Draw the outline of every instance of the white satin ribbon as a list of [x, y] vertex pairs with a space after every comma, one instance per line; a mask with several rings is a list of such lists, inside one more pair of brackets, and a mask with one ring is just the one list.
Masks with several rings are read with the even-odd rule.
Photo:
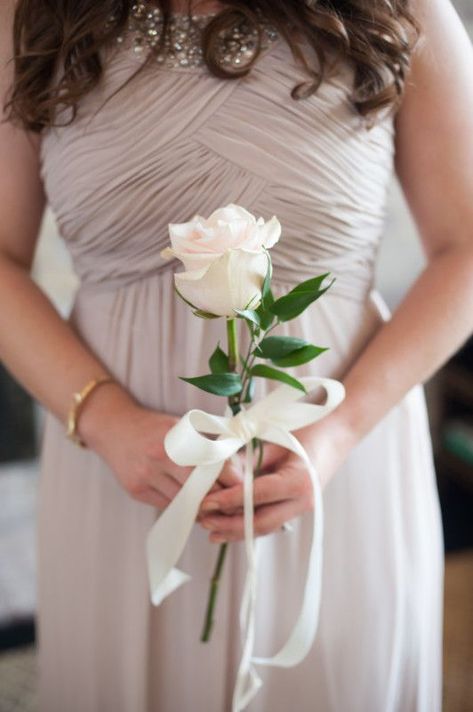
[[[310, 650], [317, 631], [321, 591], [323, 524], [322, 490], [317, 472], [300, 442], [291, 432], [320, 420], [335, 408], [345, 397], [345, 387], [336, 380], [317, 377], [300, 377], [308, 394], [321, 385], [328, 395], [324, 405], [297, 401], [306, 394], [286, 384], [279, 386], [258, 402], [233, 416], [227, 404], [224, 416], [217, 416], [198, 409], [189, 410], [166, 434], [164, 444], [168, 456], [180, 466], [194, 466], [193, 471], [177, 495], [160, 515], [147, 535], [147, 561], [152, 604], [158, 605], [179, 586], [189, 580], [190, 576], [174, 567], [181, 555], [196, 519], [201, 502], [219, 476], [226, 459], [230, 458], [245, 444], [246, 448], [244, 482], [244, 529], [248, 566], [240, 612], [240, 622], [243, 650], [233, 695], [232, 712], [242, 712], [263, 684], [253, 665], [292, 667], [301, 662]], [[303, 601], [298, 618], [286, 642], [274, 656], [267, 658], [253, 657], [259, 544], [254, 538], [253, 475], [253, 450], [251, 441], [253, 437], [285, 447], [301, 457], [308, 469], [314, 491], [314, 504], [312, 538]], [[200, 432], [219, 435], [212, 441]]]

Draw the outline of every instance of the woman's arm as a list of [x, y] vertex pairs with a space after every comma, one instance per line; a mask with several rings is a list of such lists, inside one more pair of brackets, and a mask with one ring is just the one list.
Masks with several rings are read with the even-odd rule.
[[[423, 28], [424, 40], [416, 51], [406, 93], [396, 119], [396, 170], [419, 231], [428, 260], [427, 266], [388, 321], [383, 324], [344, 377], [347, 398], [326, 418], [295, 433], [316, 461], [324, 485], [330, 480], [348, 453], [413, 386], [428, 379], [468, 338], [473, 328], [473, 49], [465, 30], [449, 0], [416, 0], [415, 9]], [[312, 507], [312, 489], [306, 472], [289, 457], [291, 476], [284, 477], [284, 463], [276, 474], [259, 477], [255, 483], [255, 504], [281, 502], [261, 508], [259, 530], [262, 534], [278, 529], [284, 521]], [[241, 488], [233, 488], [205, 500], [217, 502], [225, 512], [242, 505]], [[242, 518], [234, 517], [223, 530], [224, 519], [215, 523], [214, 532], [228, 533], [230, 538], [242, 538]], [[275, 458], [277, 453], [272, 447], [267, 457]]]
[[344, 379], [348, 396], [333, 415], [356, 440], [360, 439], [417, 383], [426, 381], [471, 336], [473, 325], [473, 48], [465, 30], [449, 0], [418, 0], [416, 5], [425, 38], [414, 58], [412, 72], [403, 103], [396, 120], [396, 171], [417, 226], [429, 262], [391, 318], [378, 332]]
[[46, 201], [40, 176], [39, 159], [40, 136], [15, 127], [4, 120], [3, 104], [13, 78], [13, 63], [9, 61], [13, 53], [12, 32], [14, 1], [10, 0], [0, 10], [0, 95], [2, 101], [0, 131], [0, 200], [1, 210], [0, 235], [0, 357], [6, 366], [35, 398], [64, 422], [70, 404], [72, 392], [81, 389], [91, 377], [107, 374], [106, 370], [80, 342], [53, 307], [51, 303], [30, 277], [31, 266]]

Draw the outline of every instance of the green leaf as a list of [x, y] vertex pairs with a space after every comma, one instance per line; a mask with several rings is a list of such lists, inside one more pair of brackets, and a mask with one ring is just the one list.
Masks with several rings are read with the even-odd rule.
[[259, 357], [272, 359], [277, 358], [282, 358], [294, 351], [308, 345], [308, 342], [300, 338], [288, 336], [269, 336], [262, 339], [255, 352]]
[[312, 303], [328, 290], [335, 280], [335, 277], [326, 287], [322, 288], [320, 286], [323, 281], [330, 273], [326, 273], [317, 277], [307, 280], [298, 285], [288, 293], [275, 301], [271, 306], [271, 311], [279, 317], [280, 321], [288, 321], [298, 316]]
[[281, 358], [274, 358], [270, 360], [278, 367], [286, 367], [297, 366], [310, 361], [318, 356], [322, 353], [328, 350], [328, 348], [316, 346], [309, 344], [298, 349]]
[[252, 309], [251, 304], [255, 302], [260, 303], [260, 296], [258, 292], [257, 294], [253, 295], [245, 307], [245, 310]]
[[247, 368], [247, 362], [245, 357], [240, 352], [239, 357], [239, 358], [245, 369]]
[[258, 314], [255, 310], [247, 309], [246, 310], [234, 309], [235, 312], [241, 317], [250, 322], [254, 324], [259, 328], [260, 326], [260, 322]]
[[266, 311], [261, 303], [256, 311], [258, 315], [260, 322], [261, 330], [266, 331], [270, 327], [274, 320], [275, 316], [271, 311], [267, 310]]
[[202, 318], [208, 319], [221, 318], [221, 316], [220, 315], [216, 315], [199, 309], [195, 309], [193, 312], [194, 315], [199, 317]]
[[283, 382], [295, 388], [307, 393], [305, 386], [295, 378], [284, 372], [263, 364], [257, 364], [251, 368], [251, 375], [256, 376], [263, 377]]
[[254, 396], [255, 387], [255, 383], [253, 378], [250, 378], [248, 382], [247, 386], [245, 390], [245, 396], [243, 400], [244, 403], [248, 403], [251, 402]]
[[291, 292], [293, 293], [311, 291], [315, 291], [319, 290], [325, 278], [329, 276], [331, 272], [328, 272], [321, 275], [309, 279], [296, 285]]
[[271, 304], [275, 301], [270, 287], [271, 283], [272, 273], [272, 263], [270, 255], [268, 250], [264, 248], [267, 256], [268, 262], [268, 266], [262, 288], [262, 297], [261, 304], [264, 310], [268, 310]]
[[222, 350], [218, 344], [216, 348], [210, 358], [208, 363], [212, 374], [221, 374], [229, 371], [229, 360], [227, 354]]
[[228, 372], [229, 373], [211, 374], [189, 378], [183, 377], [178, 378], [189, 383], [203, 390], [217, 395], [226, 396], [236, 395], [241, 392], [242, 386], [241, 378], [238, 373]]

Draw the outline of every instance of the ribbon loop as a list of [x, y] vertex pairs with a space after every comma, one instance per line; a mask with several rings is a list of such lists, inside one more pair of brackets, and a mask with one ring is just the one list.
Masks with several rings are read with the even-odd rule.
[[[208, 465], [224, 461], [240, 448], [245, 443], [234, 434], [230, 426], [230, 418], [214, 416], [200, 410], [194, 409], [187, 412], [166, 434], [164, 441], [165, 449], [170, 459], [182, 466]], [[212, 440], [202, 435], [201, 432], [219, 434], [219, 438]]]
[[[247, 706], [262, 684], [254, 668], [255, 664], [270, 666], [292, 667], [302, 661], [311, 648], [317, 630], [321, 588], [323, 523], [323, 509], [322, 494], [318, 473], [300, 442], [290, 431], [316, 422], [333, 410], [344, 399], [345, 389], [341, 383], [333, 379], [303, 376], [300, 380], [307, 388], [309, 393], [322, 385], [328, 395], [324, 405], [298, 402], [303, 393], [286, 384], [279, 386], [257, 403], [233, 416], [227, 403], [224, 416], [216, 416], [197, 409], [189, 410], [166, 434], [164, 444], [168, 456], [178, 464], [195, 467], [177, 495], [160, 515], [147, 535], [147, 559], [151, 598], [153, 605], [158, 605], [178, 587], [189, 580], [189, 576], [174, 567], [181, 555], [192, 529], [202, 500], [217, 479], [227, 459], [233, 456], [243, 445], [247, 444], [244, 484], [244, 510], [245, 538], [248, 566], [240, 617], [243, 651], [233, 696], [232, 712], [239, 712]], [[280, 445], [299, 455], [306, 465], [314, 491], [314, 509], [312, 537], [303, 601], [298, 618], [288, 639], [277, 654], [270, 658], [253, 657], [255, 622], [258, 542], [254, 540], [253, 523], [253, 499], [252, 442], [253, 437]], [[215, 440], [208, 439], [201, 432], [219, 435]]]

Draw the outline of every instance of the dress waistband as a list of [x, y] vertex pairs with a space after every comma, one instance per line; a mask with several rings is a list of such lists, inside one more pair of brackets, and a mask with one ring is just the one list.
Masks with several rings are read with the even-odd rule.
[[[336, 269], [337, 264], [331, 264], [326, 263], [312, 266], [310, 272], [306, 272], [297, 267], [297, 269], [273, 264], [273, 270], [272, 283], [287, 286], [288, 291], [301, 282], [327, 272], [336, 279], [326, 294], [344, 297], [353, 301], [364, 302], [374, 285], [373, 278], [371, 271], [360, 269], [356, 273], [340, 267]], [[145, 271], [141, 270], [127, 272], [126, 274], [98, 279], [84, 278], [80, 279], [77, 295], [89, 295], [106, 293], [141, 283], [165, 274], [171, 274], [178, 269], [181, 262], [177, 259], [174, 259]]]

